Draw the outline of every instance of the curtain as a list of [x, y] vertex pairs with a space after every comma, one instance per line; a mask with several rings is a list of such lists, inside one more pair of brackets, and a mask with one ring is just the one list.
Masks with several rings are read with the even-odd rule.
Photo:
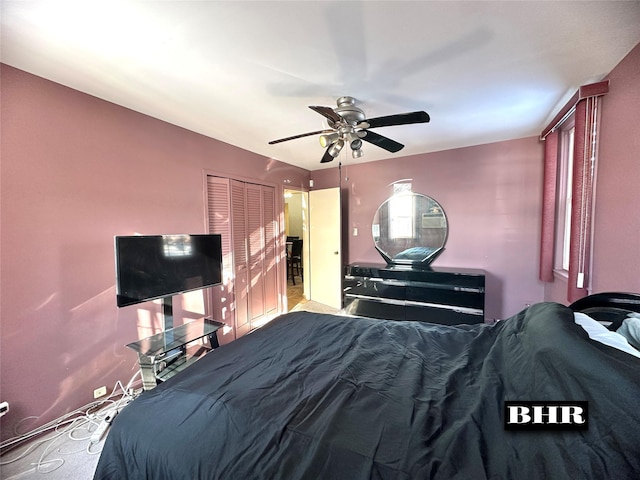
[[543, 186], [541, 238], [540, 263], [540, 280], [547, 282], [553, 282], [555, 230], [555, 210], [557, 183], [558, 145], [559, 132], [557, 130], [552, 132], [546, 137], [545, 141], [543, 181]]
[[557, 171], [559, 159], [559, 139], [558, 130], [567, 119], [574, 115], [575, 122], [573, 174], [571, 224], [567, 301], [572, 302], [588, 294], [588, 290], [591, 259], [591, 249], [594, 179], [597, 154], [599, 122], [599, 108], [602, 95], [608, 93], [609, 85], [608, 81], [583, 86], [561, 110], [551, 123], [541, 134], [541, 139], [545, 140], [544, 181], [540, 254], [540, 280], [547, 282], [553, 282], [555, 225], [555, 211], [557, 191]]

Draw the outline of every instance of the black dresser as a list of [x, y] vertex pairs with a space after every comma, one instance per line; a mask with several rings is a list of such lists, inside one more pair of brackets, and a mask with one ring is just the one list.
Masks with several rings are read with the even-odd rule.
[[485, 274], [484, 270], [402, 265], [354, 264], [346, 267], [343, 286], [343, 307], [347, 314], [394, 320], [413, 320], [444, 324], [471, 324], [484, 322], [484, 308]]

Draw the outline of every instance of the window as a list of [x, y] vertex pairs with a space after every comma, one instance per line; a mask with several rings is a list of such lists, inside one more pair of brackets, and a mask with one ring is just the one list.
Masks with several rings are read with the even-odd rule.
[[414, 196], [412, 193], [412, 184], [405, 182], [396, 182], [393, 186], [393, 195], [389, 201], [389, 209], [388, 230], [390, 239], [401, 239], [414, 238], [414, 213], [415, 209], [414, 200]]
[[413, 195], [409, 195], [404, 193], [400, 193], [391, 197], [389, 201], [389, 235], [391, 239], [414, 238], [414, 226], [413, 221], [415, 208]]
[[588, 288], [590, 284], [591, 248], [595, 172], [597, 163], [597, 152], [601, 97], [609, 91], [609, 82], [606, 80], [598, 83], [582, 86], [541, 134], [541, 139], [545, 141], [544, 162], [544, 180], [540, 256], [540, 280], [547, 282], [554, 282], [554, 272], [561, 273], [567, 282], [567, 301], [572, 302], [588, 294]]
[[574, 145], [575, 127], [572, 119], [569, 124], [560, 131], [560, 147], [558, 167], [558, 180], [556, 204], [557, 220], [556, 224], [555, 241], [556, 248], [554, 258], [554, 269], [568, 276], [569, 267], [571, 230], [573, 175]]

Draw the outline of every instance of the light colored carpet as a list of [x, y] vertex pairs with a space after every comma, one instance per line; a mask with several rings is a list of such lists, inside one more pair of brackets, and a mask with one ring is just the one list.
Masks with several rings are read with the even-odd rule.
[[295, 277], [298, 279], [296, 285], [293, 285], [291, 281], [288, 279], [287, 290], [288, 309], [290, 312], [295, 311], [309, 311], [319, 313], [337, 314], [341, 312], [339, 310], [314, 301], [307, 300], [303, 292], [304, 289], [301, 277]]
[[86, 405], [62, 417], [28, 433], [21, 434], [2, 442], [2, 454], [0, 458], [0, 479], [5, 480], [41, 479], [48, 480], [92, 480], [105, 439], [108, 435], [108, 429], [100, 438], [92, 442], [91, 437], [105, 418], [114, 416], [141, 392], [139, 384], [137, 390], [132, 386], [139, 381], [137, 371], [125, 388], [119, 381], [109, 396]]
[[334, 308], [318, 302], [312, 301], [307, 301], [296, 304], [290, 311], [306, 311], [318, 313], [337, 314], [341, 314], [340, 310]]
[[0, 457], [0, 478], [4, 480], [32, 479], [51, 480], [91, 480], [93, 476], [106, 435], [100, 442], [94, 443], [90, 442], [91, 432], [96, 428], [96, 424], [86, 423], [86, 424], [48, 433], [25, 444], [11, 450]]

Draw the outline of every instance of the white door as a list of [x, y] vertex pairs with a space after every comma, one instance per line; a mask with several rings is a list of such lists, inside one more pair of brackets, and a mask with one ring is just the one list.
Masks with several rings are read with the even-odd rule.
[[309, 295], [310, 300], [341, 310], [342, 298], [342, 269], [341, 246], [341, 223], [340, 190], [337, 186], [336, 188], [309, 191], [309, 282], [310, 286]]

